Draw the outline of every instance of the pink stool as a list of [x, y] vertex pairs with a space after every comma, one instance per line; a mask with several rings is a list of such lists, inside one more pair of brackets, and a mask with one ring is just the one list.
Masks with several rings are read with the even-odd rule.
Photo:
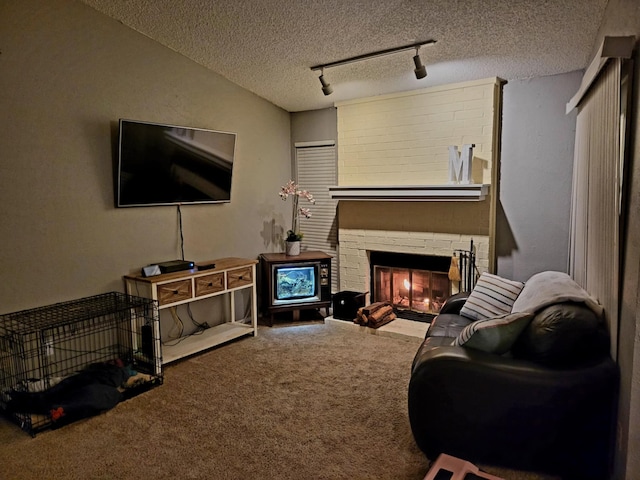
[[[496, 480], [504, 480], [503, 478], [491, 475], [480, 471], [478, 467], [469, 462], [460, 459], [443, 453], [439, 455], [431, 467], [424, 480], [475, 480], [479, 479]], [[449, 477], [447, 473], [453, 474]], [[441, 475], [437, 476], [439, 472]]]

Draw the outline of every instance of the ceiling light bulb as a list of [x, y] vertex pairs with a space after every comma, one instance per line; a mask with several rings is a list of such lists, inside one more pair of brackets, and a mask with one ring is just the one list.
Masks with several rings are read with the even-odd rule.
[[422, 64], [418, 51], [420, 49], [416, 48], [416, 54], [413, 58], [414, 63], [415, 65], [414, 74], [415, 72], [416, 79], [421, 79], [426, 77], [427, 75], [426, 67]]
[[322, 85], [322, 90], [325, 96], [326, 96], [330, 95], [333, 91], [333, 90], [331, 86], [324, 78], [323, 71], [322, 71], [320, 76], [319, 79]]

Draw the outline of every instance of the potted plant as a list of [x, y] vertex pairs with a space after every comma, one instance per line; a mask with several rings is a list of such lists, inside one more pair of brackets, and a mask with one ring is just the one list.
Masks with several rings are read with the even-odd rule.
[[301, 190], [297, 184], [291, 179], [286, 185], [282, 186], [279, 195], [284, 202], [291, 195], [293, 204], [292, 217], [292, 226], [287, 232], [287, 236], [285, 240], [286, 250], [286, 255], [299, 255], [300, 251], [300, 242], [303, 237], [303, 233], [299, 231], [298, 226], [299, 215], [302, 215], [306, 218], [311, 218], [311, 213], [309, 208], [299, 207], [299, 199], [302, 198], [312, 204], [316, 204], [312, 194], [306, 190]]

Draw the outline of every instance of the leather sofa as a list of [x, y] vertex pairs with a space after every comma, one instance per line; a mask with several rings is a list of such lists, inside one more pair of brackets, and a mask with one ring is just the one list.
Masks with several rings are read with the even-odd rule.
[[617, 366], [610, 356], [608, 336], [602, 317], [596, 322], [583, 321], [582, 315], [587, 307], [581, 303], [562, 301], [530, 314], [529, 322], [508, 351], [500, 354], [452, 344], [474, 320], [459, 314], [470, 293], [462, 293], [450, 297], [430, 326], [413, 362], [408, 394], [408, 405], [411, 428], [418, 446], [432, 461], [442, 452], [475, 463], [560, 475], [564, 478], [607, 479], [611, 467], [619, 377]]

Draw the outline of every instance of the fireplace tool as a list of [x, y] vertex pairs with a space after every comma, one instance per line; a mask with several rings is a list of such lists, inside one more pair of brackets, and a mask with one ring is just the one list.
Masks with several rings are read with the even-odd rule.
[[458, 282], [459, 290], [461, 292], [470, 292], [474, 287], [479, 274], [476, 265], [476, 257], [474, 249], [473, 240], [471, 240], [469, 250], [456, 249], [453, 254], [449, 271], [449, 279], [453, 282]]

